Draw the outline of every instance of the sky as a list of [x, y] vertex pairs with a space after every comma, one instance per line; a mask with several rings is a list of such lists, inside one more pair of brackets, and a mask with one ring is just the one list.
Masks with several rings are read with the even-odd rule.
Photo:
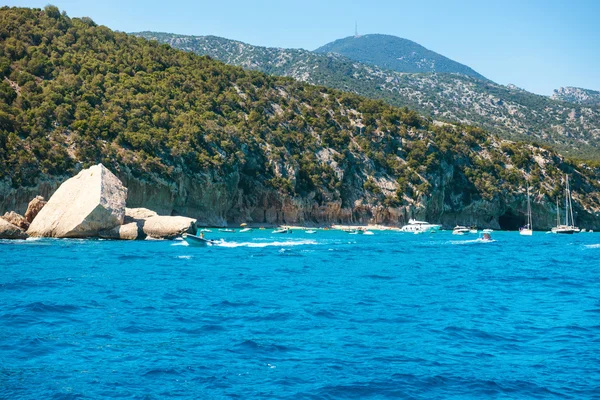
[[215, 35], [260, 46], [294, 48], [313, 50], [331, 41], [353, 35], [356, 21], [360, 34], [377, 33], [388, 34], [412, 40], [427, 48], [468, 66], [495, 82], [505, 85], [511, 83], [534, 93], [548, 95], [561, 86], [574, 86], [600, 91], [600, 22], [600, 0], [410, 0], [353, 1], [325, 0], [271, 0], [169, 0], [108, 0], [96, 1], [74, 0], [29, 0], [5, 2], [1, 5], [42, 8], [51, 2], [72, 17], [88, 16], [97, 23], [123, 32], [155, 31], [194, 35]]

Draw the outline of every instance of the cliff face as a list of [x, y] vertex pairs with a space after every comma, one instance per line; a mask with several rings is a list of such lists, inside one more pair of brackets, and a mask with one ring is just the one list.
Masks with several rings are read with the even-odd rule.
[[[370, 204], [359, 197], [344, 206], [342, 200], [317, 202], [314, 192], [305, 197], [289, 196], [266, 187], [254, 187], [249, 193], [239, 186], [241, 179], [239, 173], [233, 173], [215, 182], [208, 176], [188, 176], [182, 173], [172, 181], [156, 179], [137, 178], [130, 174], [121, 172], [117, 174], [128, 189], [127, 207], [146, 207], [156, 210], [159, 214], [188, 216], [197, 219], [199, 225], [218, 226], [248, 222], [260, 224], [295, 224], [318, 225], [341, 224], [378, 224], [401, 227], [411, 218], [442, 224], [447, 230], [457, 225], [476, 226], [480, 228], [515, 230], [526, 223], [527, 198], [524, 192], [497, 197], [491, 200], [475, 200], [463, 203], [463, 182], [454, 176], [453, 168], [449, 167], [429, 196], [424, 196], [419, 203], [396, 207], [387, 207], [380, 204]], [[28, 203], [38, 192], [49, 198], [60, 184], [61, 179], [44, 182], [34, 187], [0, 191], [0, 214], [11, 209], [23, 214]], [[539, 197], [532, 199], [534, 230], [547, 230], [556, 225], [557, 210], [555, 201]], [[578, 201], [579, 195], [574, 193], [574, 210], [576, 223], [582, 228], [600, 230], [600, 212], [584, 207]], [[560, 217], [564, 221], [564, 203], [559, 203]]]

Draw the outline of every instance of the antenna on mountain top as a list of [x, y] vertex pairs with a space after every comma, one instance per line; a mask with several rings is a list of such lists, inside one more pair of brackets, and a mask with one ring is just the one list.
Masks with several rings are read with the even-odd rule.
[[359, 37], [357, 23], [357, 21], [355, 21], [355, 37]]

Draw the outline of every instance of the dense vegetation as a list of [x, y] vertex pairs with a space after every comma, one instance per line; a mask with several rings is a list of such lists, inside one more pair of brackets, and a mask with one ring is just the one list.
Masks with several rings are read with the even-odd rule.
[[170, 44], [174, 47], [212, 57], [232, 65], [280, 76], [288, 76], [298, 80], [352, 92], [375, 99], [383, 100], [394, 106], [406, 106], [438, 120], [472, 124], [509, 139], [543, 143], [551, 146], [570, 157], [600, 160], [600, 109], [558, 101], [509, 86], [504, 86], [460, 74], [428, 73], [399, 73], [363, 64], [335, 54], [321, 54], [304, 50], [270, 48], [260, 47], [213, 36], [199, 37], [150, 32], [141, 32], [136, 35]]
[[318, 53], [334, 53], [342, 55], [352, 60], [381, 67], [392, 71], [412, 73], [427, 72], [450, 73], [457, 73], [485, 80], [483, 76], [467, 66], [459, 63], [432, 51], [410, 40], [389, 35], [375, 34], [367, 34], [369, 35], [353, 36], [337, 40], [314, 50]]
[[[522, 191], [526, 178], [537, 180], [540, 196], [554, 197], [560, 189], [562, 172], [577, 172], [572, 185], [582, 193], [591, 193], [586, 200], [590, 205], [599, 204], [596, 169], [576, 167], [545, 148], [501, 141], [475, 127], [436, 123], [406, 108], [394, 108], [381, 101], [235, 67], [145, 39], [113, 31], [86, 18], [70, 18], [49, 5], [44, 9], [0, 8], [0, 178], [15, 187], [33, 185], [41, 178], [73, 173], [77, 168], [101, 161], [115, 171], [127, 171], [141, 179], [171, 179], [178, 174], [211, 176], [215, 181], [234, 173], [240, 176], [239, 188], [246, 194], [269, 189], [283, 196], [309, 197], [318, 203], [339, 199], [346, 206], [358, 199], [374, 205], [395, 206], [423, 202], [436, 190], [448, 190], [448, 208], [479, 199], [490, 200]], [[444, 187], [445, 177], [450, 174], [453, 187]]]

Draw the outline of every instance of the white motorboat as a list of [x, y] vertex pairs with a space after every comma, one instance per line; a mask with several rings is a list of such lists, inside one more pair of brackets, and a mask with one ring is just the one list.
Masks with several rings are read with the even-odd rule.
[[242, 229], [238, 232], [241, 233], [251, 232], [252, 230], [252, 228], [249, 228], [247, 227]]
[[213, 240], [206, 239], [203, 237], [184, 233], [182, 236], [183, 240], [191, 246], [201, 247], [208, 246], [206, 245], [217, 243]]
[[563, 225], [560, 224], [560, 219], [558, 207], [558, 199], [557, 202], [557, 226], [551, 229], [552, 233], [559, 234], [570, 234], [579, 233], [580, 229], [574, 225], [574, 219], [573, 215], [571, 193], [569, 185], [568, 175], [566, 175], [565, 203], [565, 224]]
[[276, 234], [281, 234], [292, 233], [290, 232], [292, 231], [287, 228], [280, 228], [275, 230], [271, 233]]
[[235, 231], [235, 229], [225, 228], [221, 228], [223, 229], [218, 229], [219, 232], [230, 233], [234, 233]]
[[482, 233], [491, 233], [495, 231], [492, 229], [484, 229], [483, 228]]
[[464, 226], [456, 226], [453, 230], [452, 234], [455, 235], [464, 235], [470, 233], [470, 229]]
[[433, 232], [437, 231], [441, 229], [441, 225], [427, 223], [429, 222], [415, 220], [413, 219], [409, 219], [408, 224], [403, 226], [400, 230], [402, 232], [416, 233], [418, 232], [420, 233]]
[[200, 228], [200, 232], [213, 232], [209, 229], [205, 228], [201, 229]]
[[532, 227], [532, 213], [531, 208], [530, 197], [529, 186], [527, 186], [527, 224], [523, 227], [521, 227], [519, 231], [520, 235], [527, 236], [532, 236], [533, 232]]
[[469, 231], [469, 233], [476, 234], [478, 233], [478, 230], [475, 228], [470, 228]]
[[310, 234], [314, 234], [318, 231], [311, 229], [309, 229], [305, 231], [305, 233]]

